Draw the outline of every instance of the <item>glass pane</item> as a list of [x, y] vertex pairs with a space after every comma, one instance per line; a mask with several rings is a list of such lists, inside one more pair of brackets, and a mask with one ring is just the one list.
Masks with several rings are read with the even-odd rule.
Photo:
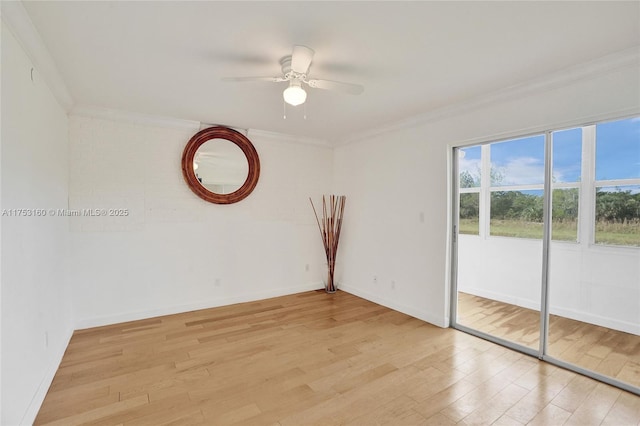
[[[540, 266], [542, 262], [542, 190], [492, 191], [490, 206], [483, 206], [483, 219], [491, 212], [491, 234], [522, 238], [474, 238], [461, 235], [457, 245], [457, 323], [505, 339], [517, 345], [535, 349], [539, 348], [540, 312]], [[492, 157], [491, 178], [493, 185], [542, 184], [544, 172], [544, 136], [491, 144], [489, 148]], [[460, 232], [478, 234], [476, 210], [479, 206], [480, 194], [476, 192], [460, 193]], [[523, 238], [538, 238], [533, 240]]]
[[640, 117], [635, 118], [605, 123], [596, 125], [596, 180], [628, 179], [633, 178], [640, 178]]
[[596, 209], [595, 242], [599, 244], [631, 246], [640, 246], [640, 185], [612, 187], [600, 187], [596, 188]]
[[[542, 264], [542, 240], [527, 240], [520, 238], [475, 238], [462, 236], [458, 239], [457, 264], [457, 323], [532, 349], [538, 349], [540, 332], [540, 295], [541, 289], [540, 268]], [[510, 221], [512, 228], [520, 226], [521, 221]]]
[[459, 234], [466, 234], [479, 235], [479, 193], [460, 193], [460, 205], [459, 209], [460, 213], [459, 222]]
[[565, 189], [553, 189], [552, 212], [552, 240], [570, 241], [577, 242], [579, 196], [579, 192], [578, 188], [567, 188]]
[[490, 235], [495, 236], [502, 236], [522, 238], [532, 238], [541, 239], [543, 234], [543, 190], [523, 190], [521, 191], [492, 191], [491, 196]]
[[635, 386], [640, 386], [640, 299], [640, 272], [637, 253], [630, 252], [624, 255], [615, 250], [602, 250], [590, 245], [551, 244], [549, 250], [549, 313], [548, 354], [565, 362], [617, 379]]
[[554, 132], [552, 135], [553, 147], [553, 182], [579, 182], [581, 179], [581, 165], [582, 143], [582, 128], [578, 128]]
[[542, 184], [544, 180], [544, 135], [539, 135], [530, 137], [491, 144], [491, 186], [504, 186], [534, 184]]
[[460, 172], [460, 187], [463, 188], [479, 187], [481, 182], [481, 146], [476, 146], [472, 147], [459, 149], [459, 160], [458, 169]]

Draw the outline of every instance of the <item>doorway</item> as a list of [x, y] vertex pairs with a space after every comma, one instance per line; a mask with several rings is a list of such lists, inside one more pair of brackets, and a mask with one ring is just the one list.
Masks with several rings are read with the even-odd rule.
[[453, 229], [451, 322], [454, 327], [638, 394], [640, 385], [640, 118], [635, 117], [453, 148]]

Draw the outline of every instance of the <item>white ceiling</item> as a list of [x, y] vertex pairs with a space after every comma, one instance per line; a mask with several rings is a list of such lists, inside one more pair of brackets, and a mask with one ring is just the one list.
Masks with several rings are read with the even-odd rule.
[[[619, 51], [640, 46], [640, 2], [324, 2], [83, 2], [27, 1], [24, 6], [52, 56], [77, 107], [97, 107], [278, 132], [335, 142], [368, 130], [512, 86]], [[310, 72], [311, 77], [364, 84], [366, 90], [360, 97], [310, 88], [306, 105], [307, 120], [302, 117], [302, 107], [290, 108], [284, 121], [281, 93], [287, 83], [232, 83], [220, 81], [223, 76], [280, 76], [279, 59], [290, 53], [293, 44], [304, 44], [317, 51]]]

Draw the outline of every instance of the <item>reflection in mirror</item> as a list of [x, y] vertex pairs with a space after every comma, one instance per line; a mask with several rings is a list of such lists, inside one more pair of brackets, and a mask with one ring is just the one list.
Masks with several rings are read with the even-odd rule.
[[258, 182], [260, 173], [260, 163], [257, 151], [249, 139], [237, 131], [223, 126], [213, 126], [199, 131], [189, 140], [184, 149], [181, 162], [182, 174], [189, 188], [199, 197], [206, 201], [217, 204], [231, 204], [239, 202], [251, 194]]
[[225, 139], [215, 138], [207, 141], [200, 146], [196, 152], [194, 157], [193, 166], [194, 172], [198, 180], [203, 187], [212, 192], [218, 194], [228, 194], [236, 191], [242, 187], [248, 177], [249, 171], [249, 165], [246, 157], [242, 150], [234, 143]]

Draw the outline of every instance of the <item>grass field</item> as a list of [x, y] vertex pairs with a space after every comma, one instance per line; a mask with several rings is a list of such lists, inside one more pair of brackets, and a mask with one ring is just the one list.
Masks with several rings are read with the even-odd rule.
[[[635, 246], [640, 247], [640, 222], [627, 224], [602, 222], [596, 223], [596, 244]], [[493, 219], [490, 224], [490, 234], [493, 236], [505, 236], [509, 237], [541, 239], [543, 234], [542, 223], [511, 220], [497, 220]], [[554, 222], [552, 228], [552, 239], [562, 241], [577, 241], [577, 221], [566, 221], [564, 222]], [[466, 234], [477, 235], [479, 228], [478, 219], [460, 219], [460, 234]]]
[[627, 224], [600, 222], [596, 223], [596, 243], [618, 245], [636, 246], [640, 247], [640, 221], [636, 221], [638, 222]]

